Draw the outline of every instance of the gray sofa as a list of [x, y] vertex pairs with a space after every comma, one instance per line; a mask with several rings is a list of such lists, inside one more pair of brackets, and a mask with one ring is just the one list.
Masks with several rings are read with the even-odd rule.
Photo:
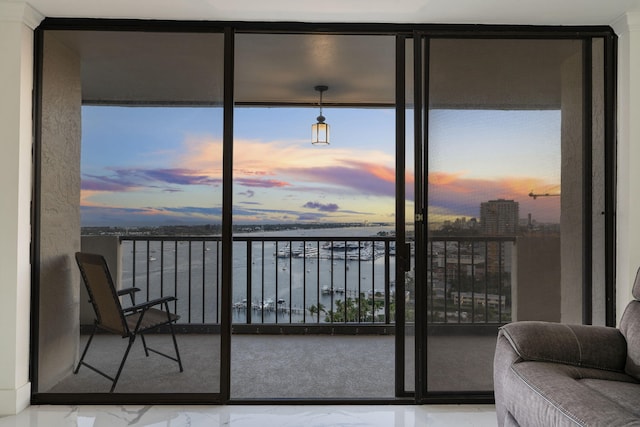
[[640, 426], [640, 276], [636, 276], [633, 291], [634, 300], [629, 303], [622, 317], [619, 329], [599, 326], [571, 325], [543, 322], [515, 322], [502, 327], [498, 335], [494, 364], [494, 384], [497, 416], [499, 426]]

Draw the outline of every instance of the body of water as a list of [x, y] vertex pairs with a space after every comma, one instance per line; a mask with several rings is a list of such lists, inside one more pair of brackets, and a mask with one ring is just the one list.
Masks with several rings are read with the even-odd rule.
[[[323, 306], [325, 311], [335, 310], [337, 302], [348, 298], [371, 297], [377, 295], [377, 299], [384, 300], [387, 282], [390, 299], [395, 293], [395, 242], [356, 240], [375, 237], [393, 231], [393, 227], [349, 227], [344, 228], [290, 230], [236, 234], [237, 239], [251, 238], [259, 240], [235, 241], [233, 247], [233, 271], [232, 306], [233, 322], [238, 324], [247, 323], [247, 314], [250, 313], [251, 323], [325, 323], [326, 313], [309, 311], [311, 307]], [[221, 244], [219, 240], [177, 240], [137, 241], [123, 240], [122, 245], [122, 287], [136, 286], [142, 289], [144, 297], [154, 298], [164, 295], [174, 295], [179, 299], [175, 304], [175, 311], [181, 315], [181, 323], [220, 323], [221, 269]], [[291, 241], [276, 241], [268, 239], [290, 237]], [[292, 240], [305, 237], [306, 242]]]

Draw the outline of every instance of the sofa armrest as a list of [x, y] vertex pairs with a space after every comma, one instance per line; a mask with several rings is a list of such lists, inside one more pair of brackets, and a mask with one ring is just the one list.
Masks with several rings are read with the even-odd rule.
[[624, 371], [627, 352], [626, 340], [618, 329], [609, 327], [585, 325], [571, 325], [555, 323], [532, 321], [523, 321], [509, 324], [502, 327], [500, 333], [504, 335], [519, 357], [524, 360], [560, 363], [577, 366], [618, 371]]

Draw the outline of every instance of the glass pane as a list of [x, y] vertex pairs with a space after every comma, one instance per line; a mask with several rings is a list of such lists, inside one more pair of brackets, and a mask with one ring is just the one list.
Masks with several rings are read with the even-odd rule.
[[[105, 258], [116, 290], [135, 287], [139, 291], [119, 297], [125, 315], [139, 316], [139, 311], [125, 311], [135, 303], [170, 297], [166, 305], [153, 305], [162, 320], [168, 311], [181, 317], [173, 325], [182, 365], [160, 354], [175, 358], [176, 348], [168, 325], [145, 332], [145, 342], [152, 351], [146, 354], [144, 342], [138, 334], [127, 355], [127, 331], [135, 329], [137, 322], [128, 320], [128, 330], [119, 319], [117, 330], [100, 328], [87, 348], [83, 362], [114, 378], [126, 353], [127, 357], [113, 393], [220, 393], [220, 262], [222, 118], [223, 38], [221, 34], [168, 34], [136, 32], [47, 31], [44, 48], [42, 203], [41, 276], [40, 339], [38, 392], [67, 393], [107, 393], [114, 383], [83, 364], [73, 373], [87, 344], [97, 316], [74, 260], [75, 251], [95, 253]], [[98, 304], [102, 301], [101, 286], [110, 284], [93, 272], [88, 281], [95, 287], [91, 299]], [[120, 316], [118, 306], [107, 291], [114, 317]], [[101, 327], [111, 311], [99, 309]], [[150, 311], [143, 316], [143, 326], [154, 313]]]
[[[235, 88], [238, 105], [234, 113], [234, 235], [233, 322], [231, 385], [231, 398], [361, 398], [394, 396], [394, 360], [395, 194], [395, 38], [375, 36], [237, 34]], [[329, 145], [311, 145], [310, 130], [320, 113], [318, 84], [329, 86], [323, 95], [322, 115], [331, 128]], [[304, 72], [294, 75], [302, 63]]]
[[429, 92], [428, 209], [429, 235], [427, 253], [428, 334], [427, 365], [429, 391], [492, 391], [492, 363], [497, 326], [516, 320], [542, 320], [581, 323], [582, 251], [575, 249], [582, 247], [582, 43], [569, 40], [433, 40], [430, 47]]

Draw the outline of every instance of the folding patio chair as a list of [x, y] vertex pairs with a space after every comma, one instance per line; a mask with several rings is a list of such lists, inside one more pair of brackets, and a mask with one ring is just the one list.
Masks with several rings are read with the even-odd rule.
[[[130, 350], [137, 336], [141, 337], [147, 358], [150, 351], [178, 362], [180, 372], [184, 372], [174, 331], [173, 325], [180, 317], [170, 312], [168, 303], [177, 299], [172, 296], [163, 297], [139, 304], [135, 304], [135, 294], [141, 289], [135, 288], [129, 288], [116, 291], [112, 278], [103, 255], [76, 252], [75, 257], [78, 265], [96, 316], [93, 329], [74, 373], [77, 373], [81, 365], [85, 366], [112, 381], [110, 392], [114, 390]], [[117, 374], [113, 377], [84, 362], [87, 351], [98, 328], [113, 333], [118, 334], [129, 340], [128, 345], [118, 369]], [[148, 347], [143, 334], [166, 324], [171, 331], [176, 357], [171, 356]], [[119, 297], [125, 295], [129, 295], [133, 305], [123, 309]]]

